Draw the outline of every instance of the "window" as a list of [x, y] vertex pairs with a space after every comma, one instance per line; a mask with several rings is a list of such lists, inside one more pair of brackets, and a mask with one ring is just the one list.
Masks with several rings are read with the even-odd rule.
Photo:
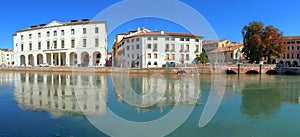
[[38, 38], [41, 38], [41, 33], [39, 31], [38, 36]]
[[169, 54], [166, 54], [166, 56], [165, 60], [168, 61], [169, 59]]
[[75, 30], [73, 29], [71, 29], [71, 35], [74, 35], [75, 34]]
[[168, 41], [169, 41], [169, 37], [166, 37], [165, 40]]
[[154, 54], [154, 58], [157, 59], [157, 54]]
[[166, 51], [169, 51], [169, 44], [166, 44]]
[[292, 41], [291, 44], [295, 44], [295, 41]]
[[140, 44], [136, 45], [136, 49], [139, 49], [139, 45]]
[[148, 65], [151, 65], [151, 62], [149, 60]]
[[151, 54], [149, 52], [148, 57], [148, 59], [151, 59]]
[[189, 52], [189, 45], [186, 45], [186, 52]]
[[53, 42], [54, 49], [57, 49], [57, 41], [55, 39]]
[[21, 45], [21, 51], [25, 50], [24, 49], [24, 47], [22, 43]]
[[83, 28], [83, 34], [86, 34], [86, 28]]
[[87, 40], [85, 39], [83, 39], [83, 47], [86, 47], [87, 45]]
[[47, 41], [47, 49], [50, 49], [50, 41]]
[[132, 50], [134, 50], [134, 45], [132, 45]]
[[29, 34], [29, 39], [32, 39], [32, 34]]
[[134, 54], [132, 54], [132, 59], [134, 59]]
[[99, 28], [97, 27], [95, 27], [95, 33], [98, 34], [99, 32]]
[[134, 39], [131, 39], [131, 42], [134, 42]]
[[141, 39], [137, 38], [136, 37], [136, 41], [139, 41]]
[[287, 58], [289, 58], [289, 54], [287, 54]]
[[57, 36], [57, 31], [54, 31], [54, 36]]
[[172, 41], [175, 41], [175, 37], [172, 37]]
[[183, 61], [184, 59], [184, 54], [181, 54], [180, 57], [180, 61]]
[[154, 51], [157, 51], [157, 44], [154, 44]]
[[288, 46], [288, 50], [290, 50], [290, 46]]
[[190, 38], [186, 38], [186, 41], [190, 41]]
[[130, 48], [131, 47], [127, 46], [127, 50], [130, 50]]
[[171, 60], [175, 60], [175, 54], [172, 54], [171, 56]]
[[186, 60], [189, 60], [189, 54], [186, 54]]
[[151, 49], [151, 44], [149, 44], [147, 45], [148, 49]]
[[181, 44], [181, 53], [184, 49], [184, 46], [185, 45]]
[[157, 60], [156, 62], [155, 60], [154, 65], [158, 65]]
[[290, 40], [289, 42], [288, 40], [287, 44], [291, 44]]
[[156, 37], [154, 37], [154, 40], [158, 40], [158, 38]]
[[299, 55], [300, 54], [297, 54], [297, 58], [300, 58]]
[[61, 30], [61, 36], [64, 36], [65, 33], [64, 30]]
[[127, 40], [127, 43], [130, 43], [130, 40]]
[[99, 39], [97, 38], [95, 38], [95, 47], [98, 47], [99, 45]]
[[74, 48], [75, 46], [75, 40], [73, 38], [71, 41], [71, 48]]
[[297, 46], [297, 50], [299, 50], [300, 46]]
[[184, 41], [185, 39], [184, 38], [180, 38], [180, 41]]
[[292, 46], [292, 50], [294, 50], [294, 46]]
[[61, 40], [61, 48], [65, 48], [65, 41], [63, 40]]
[[196, 45], [196, 49], [195, 52], [198, 53], [199, 53], [199, 45]]
[[29, 50], [32, 50], [32, 43], [29, 43]]
[[41, 42], [38, 42], [38, 50], [41, 50]]
[[47, 38], [48, 37], [50, 37], [50, 32], [48, 30], [46, 33]]
[[291, 58], [294, 58], [294, 54], [293, 55], [292, 53]]
[[21, 35], [21, 40], [23, 40], [23, 35]]
[[147, 37], [147, 40], [151, 40], [151, 37]]
[[197, 42], [199, 42], [199, 39], [194, 40]]

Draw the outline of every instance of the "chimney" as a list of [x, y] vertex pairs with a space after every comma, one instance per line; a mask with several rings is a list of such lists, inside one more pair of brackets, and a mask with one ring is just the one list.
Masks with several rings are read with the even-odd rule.
[[139, 25], [138, 27], [138, 31], [141, 31], [141, 29]]
[[161, 30], [161, 35], [164, 35], [165, 33], [165, 31], [163, 30]]

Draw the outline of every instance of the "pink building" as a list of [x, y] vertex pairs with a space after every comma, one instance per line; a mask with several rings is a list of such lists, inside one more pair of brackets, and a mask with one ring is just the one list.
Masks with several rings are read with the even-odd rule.
[[300, 66], [300, 36], [286, 36], [288, 37], [284, 37], [286, 44], [287, 42], [286, 53], [283, 59], [279, 59], [279, 63], [283, 64], [287, 67], [296, 67]]

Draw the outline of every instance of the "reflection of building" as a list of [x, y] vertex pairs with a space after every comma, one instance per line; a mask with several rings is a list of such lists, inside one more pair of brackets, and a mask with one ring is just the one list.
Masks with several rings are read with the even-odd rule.
[[90, 66], [104, 66], [106, 57], [107, 45], [107, 29], [106, 22], [100, 21], [91, 21], [87, 19], [80, 20], [82, 21], [74, 20], [69, 22], [65, 22], [53, 21], [48, 24], [43, 24], [36, 26], [32, 26], [26, 29], [18, 31], [14, 36], [14, 44], [15, 62], [15, 66], [19, 66], [24, 65], [29, 66], [36, 66], [43, 63], [47, 63], [51, 65], [58, 66], [75, 66], [79, 65]]
[[283, 59], [277, 59], [277, 63], [278, 62], [285, 65], [283, 66], [290, 67], [295, 67], [299, 66], [300, 62], [300, 36], [286, 36], [288, 37], [284, 37], [285, 41], [286, 45], [287, 43], [286, 52]]
[[35, 110], [46, 111], [50, 112], [53, 116], [58, 117], [62, 115], [67, 114], [75, 115], [82, 114], [82, 110], [83, 111], [88, 114], [98, 114], [102, 115], [106, 113], [107, 96], [108, 92], [107, 85], [107, 77], [102, 75], [102, 76], [85, 75], [47, 74], [35, 74], [17, 73], [15, 77], [16, 78], [15, 83], [15, 99], [18, 103], [21, 108]]
[[1, 72], [0, 75], [0, 85], [5, 84], [12, 82], [13, 82], [13, 79], [14, 73], [5, 73]]
[[[137, 31], [131, 31], [126, 35], [123, 34], [117, 35], [115, 42], [113, 50], [114, 54], [114, 59], [116, 67], [131, 68], [147, 68], [162, 67], [162, 65], [169, 61], [176, 62], [182, 64], [191, 64], [195, 57], [202, 52], [202, 36], [198, 36], [191, 34], [179, 33], [159, 31], [151, 31], [144, 28], [142, 31], [139, 27]], [[121, 40], [119, 39], [124, 38]]]
[[0, 49], [0, 66], [12, 66], [14, 61], [14, 55], [12, 50], [10, 49]]
[[[237, 62], [238, 50], [241, 51], [242, 51], [243, 47], [243, 43], [237, 43], [229, 42], [223, 47], [218, 48], [210, 52], [209, 51], [208, 57], [209, 55], [210, 62], [217, 63], [235, 63]], [[243, 59], [242, 57], [241, 59]]]
[[176, 77], [164, 78], [157, 76], [138, 76], [140, 77], [124, 75], [117, 74], [119, 75], [113, 75], [113, 78], [115, 86], [116, 95], [119, 101], [123, 101], [128, 104], [134, 106], [139, 111], [146, 112], [151, 109], [161, 108], [160, 109], [162, 112], [164, 108], [171, 108], [177, 105], [198, 105], [202, 102], [200, 102], [201, 93], [200, 89], [199, 84], [194, 78], [188, 77], [181, 77], [183, 78]]

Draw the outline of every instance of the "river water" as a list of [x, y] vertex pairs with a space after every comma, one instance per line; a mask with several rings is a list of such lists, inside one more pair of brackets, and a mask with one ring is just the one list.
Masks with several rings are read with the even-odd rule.
[[179, 137], [183, 136], [194, 137], [246, 137], [263, 137], [267, 136], [278, 137], [286, 136], [291, 137], [300, 135], [300, 117], [300, 80], [298, 76], [273, 75], [215, 75], [201, 74], [197, 76], [168, 76], [157, 74], [150, 75], [106, 74], [82, 74], [38, 73], [0, 72], [0, 136], [38, 136], [45, 137], [50, 136], [99, 137], [111, 135], [116, 136], [162, 136]]

